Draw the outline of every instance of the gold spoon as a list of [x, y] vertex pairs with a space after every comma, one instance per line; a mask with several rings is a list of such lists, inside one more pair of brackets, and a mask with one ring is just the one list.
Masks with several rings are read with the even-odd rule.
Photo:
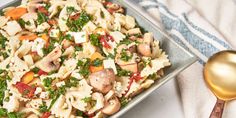
[[228, 50], [226, 51], [222, 51], [215, 54], [211, 57], [210, 57], [208, 61], [205, 65], [204, 70], [204, 77], [207, 84], [211, 91], [216, 95], [217, 99], [217, 101], [212, 112], [210, 116], [210, 118], [221, 118], [222, 116], [225, 101], [229, 101], [235, 99], [236, 99], [236, 51], [232, 51]]

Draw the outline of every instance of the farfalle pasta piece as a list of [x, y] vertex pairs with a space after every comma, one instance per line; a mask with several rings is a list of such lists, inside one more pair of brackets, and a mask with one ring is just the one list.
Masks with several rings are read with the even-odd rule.
[[29, 67], [28, 67], [27, 63], [26, 63], [18, 57], [16, 56], [15, 56], [11, 59], [11, 63], [9, 64], [10, 66], [9, 68], [13, 75], [12, 82], [14, 83], [19, 82], [22, 77], [25, 73], [29, 71]]
[[157, 58], [150, 61], [151, 65], [152, 66], [148, 65], [141, 71], [141, 77], [147, 77], [147, 76], [157, 72], [159, 70], [165, 67], [170, 65], [169, 59], [166, 57], [168, 57], [165, 53], [164, 51], [159, 57], [160, 58]]
[[8, 89], [10, 94], [11, 92], [12, 96], [14, 96], [20, 101], [24, 101], [25, 102], [29, 100], [28, 98], [24, 98], [20, 92], [19, 94], [19, 91], [13, 86], [13, 82], [11, 81], [7, 81], [7, 91]]
[[20, 58], [21, 58], [27, 54], [27, 52], [28, 54], [31, 49], [32, 43], [27, 40], [24, 40], [22, 43], [22, 44], [19, 49], [15, 52], [15, 55], [19, 57]]
[[115, 92], [116, 96], [121, 97], [122, 97], [122, 95], [126, 93], [128, 91], [128, 87], [130, 82], [130, 78], [129, 80], [130, 77], [118, 77], [120, 78], [116, 78], [116, 82], [114, 83], [113, 88]]
[[68, 29], [67, 22], [68, 21], [64, 19], [68, 19], [70, 14], [68, 12], [68, 7], [73, 7], [75, 10], [80, 11], [81, 11], [80, 5], [79, 7], [76, 1], [77, 0], [67, 0], [65, 6], [61, 11], [59, 15], [59, 20], [58, 21], [59, 27], [61, 31], [67, 31]]
[[[81, 111], [86, 111], [87, 103], [82, 100], [83, 98], [80, 92], [74, 91], [73, 92], [69, 92], [66, 94], [66, 98], [69, 102], [70, 100], [71, 105], [75, 108]], [[84, 98], [86, 98], [85, 96]]]
[[2, 28], [5, 24], [6, 26], [6, 22], [7, 23], [9, 19], [4, 16], [0, 16], [0, 28]]
[[20, 109], [19, 112], [27, 114], [31, 114], [30, 113], [40, 116], [41, 114], [39, 111], [33, 108], [30, 108], [24, 107]]
[[81, 79], [83, 80], [80, 80], [78, 87], [74, 87], [69, 90], [66, 95], [66, 99], [68, 99], [74, 108], [78, 109], [82, 111], [85, 111], [86, 109], [87, 103], [82, 100], [82, 99], [86, 98], [91, 97], [92, 89], [92, 87], [88, 85], [87, 81], [85, 79]]
[[63, 65], [61, 66], [58, 72], [58, 74], [59, 74], [61, 78], [66, 78], [67, 77], [73, 72], [77, 65], [76, 66], [77, 60], [73, 58], [71, 58], [69, 59], [64, 61]]
[[4, 100], [3, 103], [3, 108], [7, 109], [8, 112], [13, 112], [18, 111], [18, 110], [20, 107], [20, 103], [17, 97], [13, 95], [12, 96], [8, 96], [9, 100], [8, 101]]
[[51, 109], [51, 114], [53, 114], [57, 117], [67, 118], [70, 117], [72, 110], [72, 106], [69, 100], [64, 97], [66, 96], [61, 95], [60, 96], [53, 105]]
[[93, 107], [88, 110], [88, 114], [91, 114], [99, 110], [104, 107], [104, 104], [105, 100], [102, 93], [101, 93], [96, 92], [92, 94], [92, 99], [96, 101], [96, 104], [93, 106], [91, 106]]
[[129, 97], [134, 95], [135, 94], [137, 93], [135, 92], [139, 92], [142, 88], [140, 84], [135, 81], [134, 80], [131, 84], [129, 91], [125, 94], [125, 97]]

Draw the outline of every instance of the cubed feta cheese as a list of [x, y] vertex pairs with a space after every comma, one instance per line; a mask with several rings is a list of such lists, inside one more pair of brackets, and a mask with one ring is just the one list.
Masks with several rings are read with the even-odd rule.
[[61, 87], [65, 85], [65, 83], [66, 82], [62, 81], [57, 83], [56, 84], [57, 87]]
[[42, 92], [41, 91], [40, 98], [44, 99], [49, 97], [49, 92]]
[[59, 37], [60, 32], [59, 29], [54, 29], [50, 30], [49, 36], [52, 37], [56, 38]]
[[2, 28], [11, 36], [13, 36], [17, 33], [21, 31], [22, 31], [22, 29], [20, 25], [15, 21], [11, 21], [7, 22], [7, 25]]
[[113, 69], [114, 73], [117, 74], [117, 71], [114, 60], [112, 59], [108, 59], [103, 61], [104, 68], [109, 68]]
[[125, 34], [124, 36], [121, 32], [117, 31], [113, 31], [115, 32], [110, 32], [110, 34], [114, 39], [116, 43], [120, 43], [120, 41], [121, 41], [125, 38]]
[[34, 93], [36, 95], [42, 92], [42, 88], [41, 87], [37, 87]]
[[88, 36], [86, 32], [69, 32], [67, 33], [74, 37], [74, 40], [76, 44], [83, 43], [87, 42]]
[[33, 52], [37, 52], [39, 56], [43, 57], [44, 55], [43, 50], [42, 50], [45, 44], [45, 42], [42, 38], [38, 38], [34, 40], [31, 50]]
[[46, 22], [43, 23], [39, 25], [38, 26], [36, 30], [38, 32], [44, 32], [45, 30], [50, 28], [50, 25]]
[[97, 27], [96, 26], [93, 22], [89, 21], [83, 28], [82, 30], [83, 30], [90, 33], [94, 31]]

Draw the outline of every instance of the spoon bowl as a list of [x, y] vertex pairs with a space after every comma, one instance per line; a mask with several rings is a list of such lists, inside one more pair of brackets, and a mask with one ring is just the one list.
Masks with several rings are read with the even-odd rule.
[[208, 61], [205, 65], [204, 70], [204, 78], [210, 90], [215, 94], [218, 99], [217, 98], [217, 102], [210, 116], [210, 118], [221, 118], [225, 101], [236, 99], [236, 51], [228, 50], [224, 51], [222, 51], [215, 54], [211, 57], [210, 57]]

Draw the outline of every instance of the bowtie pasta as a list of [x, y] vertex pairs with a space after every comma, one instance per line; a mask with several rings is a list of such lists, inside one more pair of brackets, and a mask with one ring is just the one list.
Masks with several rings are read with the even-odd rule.
[[0, 117], [19, 118], [79, 118], [88, 117], [99, 118], [108, 116], [117, 112], [129, 102], [133, 97], [151, 86], [153, 83], [164, 75], [163, 69], [171, 64], [168, 57], [162, 49], [160, 49], [158, 40], [154, 40], [152, 33], [144, 31], [138, 25], [133, 17], [125, 14], [124, 8], [117, 4], [102, 0], [22, 0], [21, 5], [14, 7], [9, 7], [2, 10], [0, 18], [0, 102]]

